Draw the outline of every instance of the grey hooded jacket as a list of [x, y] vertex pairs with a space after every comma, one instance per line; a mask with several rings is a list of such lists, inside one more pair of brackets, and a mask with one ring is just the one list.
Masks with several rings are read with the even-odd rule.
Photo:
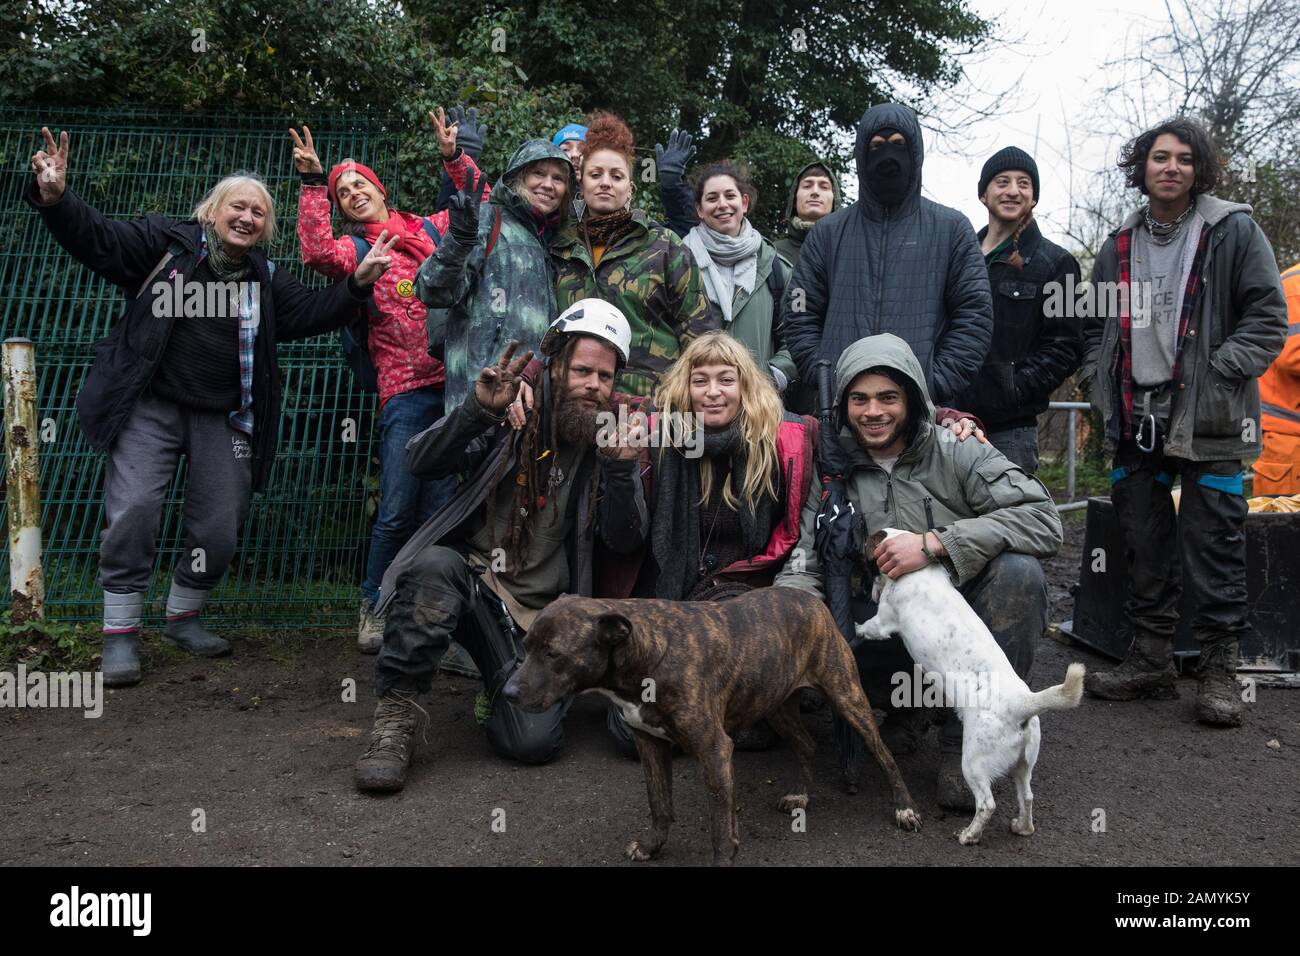
[[[926, 382], [939, 404], [947, 405], [971, 381], [984, 359], [991, 341], [993, 316], [988, 273], [972, 224], [959, 212], [921, 197], [923, 150], [921, 129], [912, 110], [896, 103], [869, 108], [859, 123], [855, 152], [861, 195], [858, 201], [819, 220], [807, 234], [783, 305], [785, 341], [804, 380], [815, 381], [815, 363], [823, 358], [834, 363], [848, 345], [867, 335], [891, 331], [906, 340], [924, 369]], [[908, 196], [898, 206], [884, 207], [865, 189], [866, 155], [871, 135], [889, 126], [905, 134], [914, 164]]]
[[[1250, 216], [1250, 206], [1203, 195], [1196, 197], [1197, 211], [1211, 230], [1203, 266], [1204, 290], [1181, 347], [1180, 380], [1174, 392], [1164, 454], [1192, 461], [1235, 460], [1251, 457], [1261, 452], [1259, 378], [1282, 350], [1287, 334], [1287, 304], [1274, 254], [1266, 236]], [[1105, 422], [1105, 447], [1113, 456], [1122, 435], [1119, 372], [1120, 348], [1119, 319], [1114, 298], [1103, 293], [1095, 295], [1095, 308], [1084, 324], [1084, 360], [1080, 380]], [[1104, 290], [1120, 276], [1115, 236], [1140, 225], [1142, 213], [1136, 210], [1111, 234], [1098, 254], [1092, 274], [1093, 290]]]
[[[1055, 554], [1062, 542], [1062, 524], [1047, 489], [992, 447], [970, 438], [961, 442], [948, 430], [933, 424], [935, 410], [915, 355], [903, 340], [889, 333], [857, 340], [845, 351], [836, 367], [836, 401], [842, 412], [849, 385], [862, 372], [875, 366], [896, 370], [917, 385], [925, 405], [915, 438], [898, 458], [891, 473], [884, 470], [858, 444], [849, 426], [842, 426], [838, 438], [851, 457], [852, 469], [848, 477], [848, 495], [865, 520], [865, 537], [886, 527], [918, 532], [936, 530], [948, 554], [943, 561], [958, 586], [978, 575], [992, 558], [1006, 550], [1044, 558]], [[810, 494], [802, 512], [800, 539], [793, 554], [804, 556], [801, 570], [793, 560], [775, 580], [776, 585], [796, 587], [822, 595], [822, 575], [814, 544], [819, 497]], [[813, 487], [820, 485], [819, 473], [814, 473]]]

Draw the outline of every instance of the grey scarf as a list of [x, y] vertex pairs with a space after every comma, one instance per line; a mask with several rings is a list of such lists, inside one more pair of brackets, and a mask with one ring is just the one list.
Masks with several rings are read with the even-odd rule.
[[738, 235], [733, 237], [716, 231], [701, 223], [695, 226], [687, 235], [685, 241], [702, 275], [707, 297], [720, 308], [725, 326], [731, 324], [733, 298], [737, 287], [752, 295], [756, 285], [758, 254], [763, 240], [761, 235], [746, 218]]

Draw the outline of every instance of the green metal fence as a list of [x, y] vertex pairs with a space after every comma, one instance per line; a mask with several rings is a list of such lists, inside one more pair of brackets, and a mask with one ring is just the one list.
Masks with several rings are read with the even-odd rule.
[[[91, 346], [123, 311], [123, 295], [79, 264], [54, 243], [37, 216], [19, 197], [31, 180], [30, 156], [40, 145], [40, 126], [70, 131], [69, 186], [109, 217], [131, 218], [151, 211], [185, 219], [201, 195], [223, 174], [252, 169], [265, 179], [275, 199], [279, 229], [271, 257], [311, 286], [324, 282], [301, 265], [295, 229], [299, 180], [292, 167], [288, 117], [167, 113], [138, 110], [52, 110], [4, 109], [0, 111], [0, 278], [6, 293], [0, 304], [0, 337], [25, 336], [35, 340], [39, 383], [38, 418], [43, 424], [39, 456], [48, 616], [69, 621], [99, 619], [101, 594], [96, 580], [98, 539], [103, 520], [103, 459], [84, 442], [73, 402], [92, 360]], [[267, 492], [255, 497], [237, 557], [210, 605], [209, 619], [219, 626], [327, 626], [353, 623], [379, 481], [373, 443], [375, 399], [355, 389], [334, 334], [279, 346], [285, 400], [277, 459]], [[377, 170], [395, 202], [401, 193], [396, 164], [398, 138], [380, 121], [335, 117], [312, 123], [323, 157], [355, 156]], [[160, 614], [173, 568], [180, 555], [183, 490], [187, 463], [182, 459], [167, 496], [148, 607]], [[8, 580], [8, 552], [0, 558], [0, 580]], [[356, 436], [348, 442], [348, 419]]]

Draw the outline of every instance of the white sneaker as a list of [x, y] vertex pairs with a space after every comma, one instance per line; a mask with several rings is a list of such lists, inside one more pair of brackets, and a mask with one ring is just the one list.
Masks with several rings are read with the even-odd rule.
[[357, 641], [359, 652], [366, 654], [377, 654], [383, 644], [383, 636], [385, 621], [385, 617], [377, 616], [373, 613], [374, 603], [369, 599], [364, 597], [360, 605], [358, 636]]

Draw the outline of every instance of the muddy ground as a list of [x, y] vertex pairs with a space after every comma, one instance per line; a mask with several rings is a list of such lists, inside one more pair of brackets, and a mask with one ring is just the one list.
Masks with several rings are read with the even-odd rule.
[[[0, 710], [0, 864], [500, 864], [533, 865], [612, 864], [648, 813], [639, 766], [615, 754], [606, 734], [601, 699], [580, 699], [567, 718], [565, 750], [553, 764], [535, 769], [495, 759], [473, 717], [474, 682], [440, 675], [425, 703], [433, 722], [404, 793], [378, 800], [351, 788], [351, 766], [362, 750], [374, 703], [369, 687], [374, 659], [358, 655], [346, 633], [271, 640], [235, 640], [235, 655], [219, 663], [189, 658], [151, 642], [145, 683], [110, 693], [99, 720], [64, 710]], [[941, 811], [933, 799], [937, 751], [933, 732], [919, 751], [897, 760], [924, 814], [919, 835], [897, 831], [883, 778], [869, 766], [858, 796], [841, 793], [827, 714], [804, 715], [818, 743], [818, 782], [803, 833], [774, 807], [794, 769], [793, 755], [783, 744], [768, 752], [736, 754], [742, 864], [1293, 864], [1300, 860], [1300, 691], [1261, 689], [1240, 730], [1212, 730], [1191, 721], [1195, 682], [1184, 679], [1179, 701], [1116, 704], [1086, 698], [1078, 710], [1043, 717], [1043, 749], [1034, 778], [1038, 833], [1025, 839], [1007, 831], [1015, 793], [1008, 780], [998, 786], [999, 806], [982, 847], [961, 848], [952, 836], [966, 818]], [[680, 759], [674, 769], [677, 824], [657, 865], [701, 865], [711, 859], [703, 792], [693, 761]], [[1050, 564], [1055, 622], [1072, 616], [1067, 587], [1077, 576], [1082, 519], [1067, 520], [1067, 548]], [[1102, 668], [1110, 662], [1082, 648], [1041, 641], [1031, 684], [1036, 690], [1059, 681], [1071, 660]], [[359, 685], [355, 704], [342, 702], [342, 682], [351, 676]], [[196, 810], [201, 810], [206, 832], [195, 832]]]

